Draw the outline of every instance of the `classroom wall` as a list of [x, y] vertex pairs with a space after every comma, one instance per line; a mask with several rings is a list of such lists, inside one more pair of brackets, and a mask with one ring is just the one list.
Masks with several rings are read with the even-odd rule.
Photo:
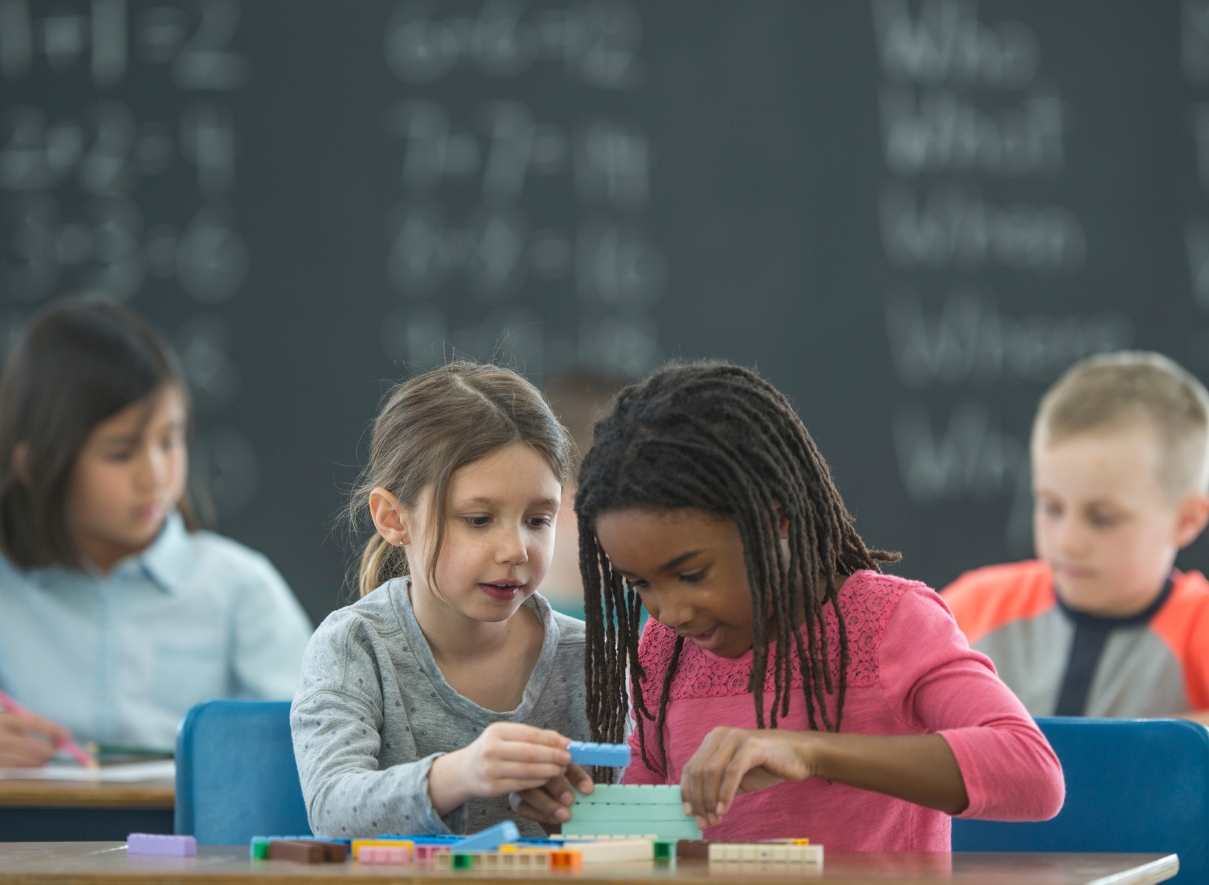
[[[218, 529], [270, 555], [316, 620], [347, 598], [338, 511], [365, 449], [368, 425], [391, 382], [457, 353], [521, 366], [536, 382], [577, 365], [639, 375], [670, 357], [721, 357], [756, 366], [791, 397], [826, 456], [868, 543], [905, 553], [898, 571], [940, 585], [971, 566], [1030, 554], [1027, 432], [1038, 394], [1075, 358], [1128, 345], [1161, 350], [1204, 377], [1209, 367], [1209, 8], [1207, 0], [1045, 2], [722, 0], [455, 0], [257, 0], [0, 0], [0, 340], [8, 340], [34, 309], [61, 294], [101, 295], [129, 304], [166, 330], [180, 350], [199, 411], [192, 469], [217, 506]], [[1204, 541], [1180, 562], [1209, 565]]]

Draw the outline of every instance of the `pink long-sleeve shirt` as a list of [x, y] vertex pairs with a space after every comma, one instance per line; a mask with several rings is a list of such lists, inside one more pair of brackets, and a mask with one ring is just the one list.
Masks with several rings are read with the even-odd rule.
[[[849, 638], [849, 674], [841, 731], [877, 735], [940, 734], [952, 749], [963, 777], [970, 804], [960, 817], [1015, 821], [1049, 819], [1061, 809], [1065, 785], [1058, 759], [1024, 707], [996, 675], [989, 658], [970, 649], [942, 598], [923, 584], [861, 570], [846, 580], [838, 595]], [[951, 847], [949, 815], [898, 799], [817, 778], [738, 796], [722, 823], [705, 831], [705, 838], [746, 841], [804, 836], [833, 850], [904, 851], [948, 851]], [[751, 651], [735, 659], [718, 658], [686, 641], [669, 692], [665, 738], [669, 772], [665, 779], [643, 763], [636, 730], [631, 739], [633, 758], [624, 783], [679, 783], [682, 768], [709, 732], [717, 726], [755, 728], [754, 701], [746, 689], [752, 665]], [[647, 676], [641, 687], [649, 710], [655, 711], [675, 639], [674, 631], [650, 619], [639, 644], [639, 657]], [[778, 722], [779, 729], [808, 729], [800, 672], [795, 659], [790, 714]], [[838, 675], [838, 626], [830, 605], [823, 607], [832, 672]], [[648, 754], [657, 761], [654, 723], [646, 723]], [[773, 655], [770, 651], [764, 703], [771, 705]], [[834, 717], [835, 695], [828, 702]]]

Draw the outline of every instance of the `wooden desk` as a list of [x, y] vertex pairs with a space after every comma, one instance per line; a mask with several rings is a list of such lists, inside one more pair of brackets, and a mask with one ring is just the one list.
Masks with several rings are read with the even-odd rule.
[[124, 846], [110, 843], [0, 844], [0, 885], [204, 885], [290, 885], [392, 880], [420, 885], [465, 885], [466, 879], [536, 882], [572, 878], [591, 885], [714, 885], [811, 879], [835, 885], [871, 885], [875, 883], [975, 885], [1149, 885], [1171, 878], [1179, 871], [1176, 855], [1021, 854], [937, 853], [896, 854], [828, 853], [821, 873], [812, 867], [777, 864], [730, 865], [728, 869], [710, 868], [705, 861], [683, 861], [673, 866], [644, 862], [591, 865], [581, 872], [545, 874], [524, 873], [502, 874], [435, 870], [411, 866], [360, 866], [353, 863], [312, 865], [275, 861], [250, 861], [247, 847], [203, 847], [196, 858], [127, 857]]
[[123, 840], [131, 832], [171, 833], [173, 829], [174, 785], [171, 780], [151, 781], [136, 783], [111, 783], [17, 780], [0, 780], [0, 842], [34, 842], [76, 840]]

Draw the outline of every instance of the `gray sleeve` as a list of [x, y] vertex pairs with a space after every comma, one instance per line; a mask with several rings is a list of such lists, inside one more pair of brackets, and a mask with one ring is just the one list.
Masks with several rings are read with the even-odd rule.
[[394, 759], [402, 755], [409, 760], [378, 771], [384, 717], [379, 665], [391, 666], [389, 659], [379, 661], [365, 627], [356, 618], [345, 617], [323, 624], [306, 649], [300, 686], [290, 713], [294, 750], [312, 832], [332, 836], [366, 836], [382, 834], [448, 833], [460, 823], [464, 829], [464, 809], [458, 809], [444, 820], [436, 814], [428, 795], [428, 772], [437, 754], [415, 759], [414, 741], [409, 759], [405, 748], [391, 748]]

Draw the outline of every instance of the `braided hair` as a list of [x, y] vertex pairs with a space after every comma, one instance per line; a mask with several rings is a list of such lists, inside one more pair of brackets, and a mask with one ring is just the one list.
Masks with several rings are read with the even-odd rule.
[[[789, 713], [794, 651], [798, 659], [810, 729], [840, 731], [849, 665], [848, 637], [837, 596], [843, 577], [861, 569], [881, 570], [879, 563], [897, 561], [900, 555], [867, 548], [857, 534], [823, 458], [787, 398], [749, 369], [714, 361], [671, 365], [619, 393], [613, 412], [596, 424], [593, 445], [582, 462], [575, 503], [580, 532], [580, 564], [585, 592], [587, 706], [593, 741], [621, 742], [625, 733], [627, 663], [632, 677], [632, 699], [643, 761], [654, 770], [667, 773], [664, 733], [669, 691], [685, 640], [678, 636], [660, 688], [657, 712], [653, 716], [641, 684], [647, 678], [638, 657], [641, 601], [612, 567], [596, 536], [596, 521], [602, 513], [633, 508], [653, 510], [695, 509], [734, 519], [741, 536], [753, 607], [753, 666], [747, 689], [754, 694], [757, 727], [765, 728], [764, 693], [770, 642], [776, 642], [770, 728]], [[821, 612], [830, 603], [838, 622], [839, 684], [827, 664], [831, 650]], [[649, 757], [644, 722], [655, 721], [658, 764]], [[828, 712], [825, 695], [837, 695], [834, 719]], [[788, 523], [788, 545], [781, 544], [781, 520]]]

